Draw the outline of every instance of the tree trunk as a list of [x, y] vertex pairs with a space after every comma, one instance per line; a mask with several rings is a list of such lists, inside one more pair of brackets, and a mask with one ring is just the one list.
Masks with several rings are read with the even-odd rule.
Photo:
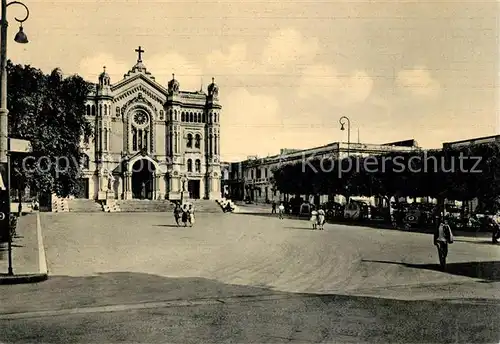
[[18, 203], [19, 201], [18, 208], [18, 217], [22, 216], [22, 194], [20, 186], [18, 189]]

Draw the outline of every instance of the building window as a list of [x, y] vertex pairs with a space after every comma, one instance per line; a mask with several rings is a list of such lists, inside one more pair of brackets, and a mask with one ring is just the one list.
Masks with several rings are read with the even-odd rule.
[[99, 105], [99, 116], [102, 117], [102, 105]]
[[254, 171], [252, 168], [251, 173], [251, 179], [254, 179]]
[[261, 178], [261, 171], [262, 170], [258, 169], [256, 171], [256, 178], [259, 179]]
[[108, 130], [106, 127], [104, 130], [104, 150], [107, 150], [108, 148]]
[[91, 110], [90, 105], [86, 105], [86, 115], [89, 116], [91, 115]]
[[196, 172], [201, 172], [201, 162], [198, 158], [195, 162], [195, 168]]
[[88, 155], [87, 154], [83, 154], [82, 159], [82, 165], [84, 169], [89, 169], [90, 165], [90, 159]]
[[218, 122], [217, 121], [217, 115], [215, 112], [214, 117], [214, 123]]
[[92, 109], [91, 114], [92, 116], [96, 116], [96, 109], [95, 105], [92, 105], [91, 111]]
[[116, 107], [116, 116], [120, 116], [120, 108], [118, 107]]
[[108, 106], [106, 105], [104, 105], [104, 115], [107, 116], [108, 114]]
[[193, 113], [190, 113], [189, 118], [189, 122], [194, 122]]
[[205, 114], [202, 114], [202, 122], [205, 123], [206, 119], [206, 118]]
[[268, 176], [268, 172], [267, 168], [264, 168], [264, 178], [267, 178]]
[[200, 148], [201, 144], [201, 138], [199, 134], [196, 134], [195, 137], [195, 148]]
[[133, 141], [133, 150], [136, 151], [137, 151], [137, 129], [135, 128], [132, 129]]
[[197, 118], [197, 122], [201, 123], [202, 122], [202, 118], [201, 113], [198, 113]]
[[188, 172], [192, 172], [192, 160], [190, 159], [188, 159], [187, 164], [187, 170]]
[[193, 141], [193, 137], [192, 134], [188, 134], [187, 137], [187, 148], [192, 148]]
[[181, 115], [181, 121], [184, 122], [185, 120], [185, 116], [184, 111]]

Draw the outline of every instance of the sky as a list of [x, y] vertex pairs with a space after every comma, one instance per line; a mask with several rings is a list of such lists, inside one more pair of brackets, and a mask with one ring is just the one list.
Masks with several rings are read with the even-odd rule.
[[[95, 83], [104, 65], [114, 84], [136, 63], [138, 45], [144, 49], [143, 62], [159, 83], [166, 85], [174, 72], [182, 90], [193, 91], [207, 87], [213, 77], [218, 85], [221, 104], [221, 158], [227, 161], [237, 161], [252, 155], [266, 156], [279, 153], [280, 148], [308, 148], [338, 141], [347, 142], [347, 130], [341, 132], [339, 120], [342, 115], [350, 118], [350, 142], [383, 143], [414, 138], [423, 148], [439, 148], [444, 142], [497, 134], [500, 128], [498, 102], [499, 88], [498, 4], [494, 1], [435, 1], [287, 0], [178, 1], [24, 0], [30, 11], [30, 18], [23, 24], [30, 43], [22, 45], [9, 40], [8, 57], [16, 63], [33, 65], [47, 72], [58, 66], [67, 75], [76, 73]], [[9, 6], [9, 36], [15, 36], [17, 24], [12, 18], [25, 15], [22, 6]]]

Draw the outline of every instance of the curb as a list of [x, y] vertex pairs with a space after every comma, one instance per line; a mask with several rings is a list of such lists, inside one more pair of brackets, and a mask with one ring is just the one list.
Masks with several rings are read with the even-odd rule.
[[39, 266], [39, 275], [43, 275], [48, 276], [48, 271], [46, 257], [45, 252], [45, 248], [43, 242], [43, 238], [41, 224], [40, 216], [39, 212], [36, 214], [37, 218], [37, 235], [39, 259], [38, 258]]
[[37, 283], [45, 281], [48, 279], [48, 274], [25, 274], [23, 275], [16, 275], [10, 276], [6, 275], [4, 276], [0, 276], [0, 285], [11, 285], [20, 284]]
[[37, 283], [42, 282], [47, 280], [49, 276], [48, 273], [46, 258], [41, 227], [40, 215], [37, 212], [37, 226], [36, 224], [37, 231], [38, 253], [38, 259], [39, 271], [38, 273], [14, 275], [0, 274], [0, 285], [9, 285], [22, 284]]

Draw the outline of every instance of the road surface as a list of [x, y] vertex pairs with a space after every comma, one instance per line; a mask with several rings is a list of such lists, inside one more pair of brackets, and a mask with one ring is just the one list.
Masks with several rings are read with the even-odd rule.
[[326, 225], [324, 231], [312, 231], [306, 221], [237, 214], [198, 214], [194, 228], [181, 228], [173, 225], [171, 215], [155, 213], [143, 214], [92, 214], [42, 214], [42, 226], [50, 276], [49, 281], [39, 284], [0, 287], [0, 341], [17, 343], [26, 342], [73, 343], [108, 342], [193, 343], [272, 343], [453, 342], [498, 342], [500, 335], [498, 328], [500, 264], [500, 250], [486, 239], [459, 237], [450, 248], [448, 273], [437, 270], [437, 254], [430, 235], [341, 225]]

